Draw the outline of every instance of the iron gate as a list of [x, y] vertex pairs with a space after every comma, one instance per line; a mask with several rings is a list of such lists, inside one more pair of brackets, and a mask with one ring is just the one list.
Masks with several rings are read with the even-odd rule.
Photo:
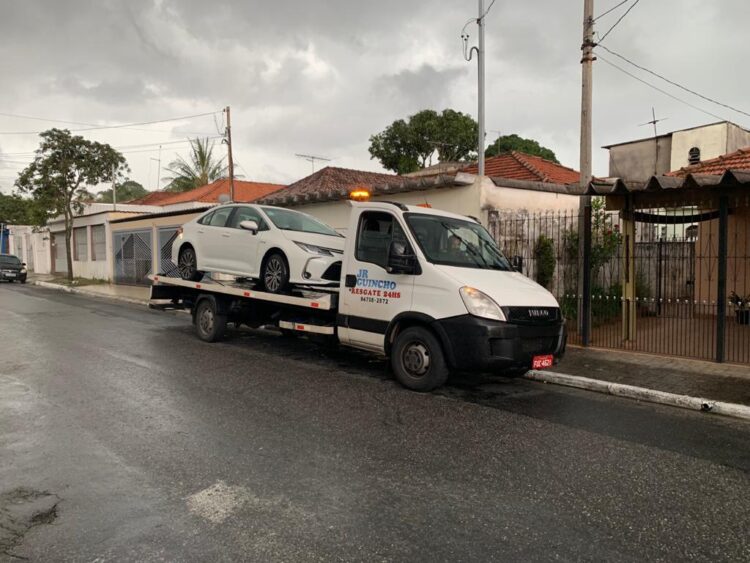
[[152, 234], [152, 230], [143, 230], [115, 233], [113, 237], [114, 261], [114, 283], [137, 285], [150, 285], [147, 275], [153, 273]]
[[180, 277], [177, 265], [171, 260], [173, 244], [177, 236], [178, 231], [176, 227], [159, 228], [160, 263], [159, 274], [171, 277]]

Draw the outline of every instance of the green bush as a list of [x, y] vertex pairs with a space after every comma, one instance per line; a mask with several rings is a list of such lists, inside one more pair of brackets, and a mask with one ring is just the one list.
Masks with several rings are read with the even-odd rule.
[[534, 256], [536, 260], [536, 282], [548, 289], [553, 278], [556, 264], [555, 256], [554, 243], [552, 239], [542, 234], [538, 239], [534, 251]]

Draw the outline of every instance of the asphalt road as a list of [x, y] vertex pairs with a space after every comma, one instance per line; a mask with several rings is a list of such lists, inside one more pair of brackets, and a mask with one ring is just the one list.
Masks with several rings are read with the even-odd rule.
[[[466, 561], [475, 560], [750, 560], [750, 423], [535, 383], [479, 377], [457, 379], [440, 392], [422, 394], [406, 391], [391, 380], [383, 361], [348, 350], [324, 351], [303, 340], [290, 340], [265, 332], [240, 332], [221, 344], [205, 344], [193, 336], [188, 316], [25, 286], [0, 285], [0, 532], [6, 559], [24, 557], [35, 561], [384, 560]], [[48, 505], [34, 523], [19, 515], [30, 501]]]

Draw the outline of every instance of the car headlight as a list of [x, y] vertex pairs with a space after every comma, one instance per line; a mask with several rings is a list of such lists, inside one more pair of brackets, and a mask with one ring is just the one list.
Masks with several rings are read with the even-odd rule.
[[460, 288], [459, 292], [468, 312], [472, 315], [483, 318], [493, 319], [500, 321], [506, 321], [505, 316], [496, 302], [484, 293], [477, 289], [469, 286], [465, 286]]
[[325, 256], [333, 256], [333, 250], [315, 245], [306, 243], [300, 242], [295, 241], [295, 244], [305, 251], [314, 254]]

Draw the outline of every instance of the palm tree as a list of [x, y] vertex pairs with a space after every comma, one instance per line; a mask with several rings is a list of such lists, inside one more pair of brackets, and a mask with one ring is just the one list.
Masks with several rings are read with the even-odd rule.
[[207, 138], [203, 139], [197, 138], [190, 141], [191, 147], [189, 162], [180, 156], [171, 162], [166, 169], [172, 176], [164, 178], [170, 182], [166, 188], [167, 191], [178, 192], [184, 192], [210, 183], [225, 176], [227, 172], [227, 167], [224, 163], [224, 157], [216, 160], [213, 155], [214, 143]]

